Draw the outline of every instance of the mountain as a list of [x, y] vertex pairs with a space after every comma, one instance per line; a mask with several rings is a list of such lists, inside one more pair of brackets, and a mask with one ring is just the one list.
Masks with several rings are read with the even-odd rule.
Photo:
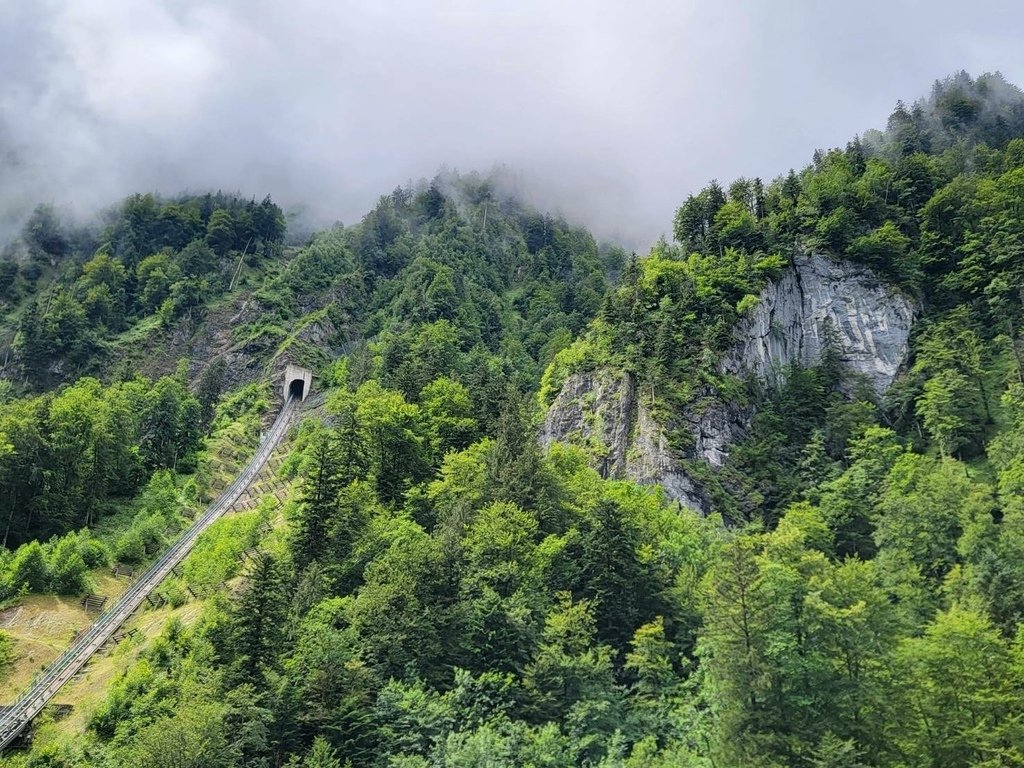
[[956, 74], [911, 108], [899, 103], [888, 124], [775, 179], [712, 183], [680, 204], [673, 239], [633, 256], [508, 194], [500, 177], [446, 175], [384, 196], [362, 221], [289, 243], [286, 217], [270, 198], [134, 196], [110, 210], [101, 226], [76, 229], [41, 207], [3, 257], [0, 338], [8, 339], [0, 395], [0, 505], [7, 531], [0, 563], [0, 658], [10, 699], [90, 620], [75, 604], [84, 593], [113, 597], [125, 584], [110, 575], [144, 567], [234, 477], [285, 400], [281, 374], [289, 364], [315, 371], [302, 419], [234, 512], [215, 522], [119, 637], [54, 699], [73, 706], [37, 717], [29, 750], [6, 757], [9, 765], [116, 766], [974, 766], [1024, 763], [1019, 701], [1024, 700], [1024, 288], [1024, 94], [998, 76]]

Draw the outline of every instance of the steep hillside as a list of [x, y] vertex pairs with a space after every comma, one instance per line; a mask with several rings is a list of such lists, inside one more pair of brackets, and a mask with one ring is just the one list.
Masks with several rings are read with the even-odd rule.
[[[300, 248], [266, 237], [257, 253], [210, 230], [189, 242], [114, 247], [134, 197], [101, 237], [41, 266], [36, 289], [22, 283], [3, 320], [17, 329], [0, 424], [0, 505], [19, 524], [0, 565], [4, 598], [26, 610], [84, 588], [110, 558], [139, 557], [183, 506], [199, 505], [246, 452], [278, 393], [268, 385], [288, 361], [313, 366], [324, 404], [292, 433], [288, 454], [265, 481], [274, 493], [211, 533], [165, 590], [170, 605], [137, 617], [138, 635], [71, 689], [73, 716], [38, 724], [32, 750], [6, 759], [13, 766], [599, 766], [603, 768], [750, 766], [1004, 766], [1024, 764], [1019, 702], [1024, 699], [1024, 391], [1020, 329], [1024, 314], [1024, 95], [998, 77], [959, 74], [911, 109], [899, 104], [885, 132], [871, 132], [766, 185], [756, 178], [709, 186], [680, 205], [674, 237], [640, 258], [598, 245], [588, 233], [504, 195], [495, 179], [445, 177], [385, 196], [359, 224], [318, 233]], [[139, 288], [153, 257], [175, 276], [158, 305]], [[19, 625], [0, 653], [21, 680], [30, 633]], [[250, 203], [223, 203], [232, 222]], [[191, 255], [214, 254], [193, 276]]]

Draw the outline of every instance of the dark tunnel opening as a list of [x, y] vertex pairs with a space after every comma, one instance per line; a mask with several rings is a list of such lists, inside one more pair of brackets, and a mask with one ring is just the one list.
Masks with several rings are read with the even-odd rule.
[[290, 398], [300, 400], [303, 398], [304, 388], [304, 381], [301, 379], [294, 379], [290, 382], [288, 392]]

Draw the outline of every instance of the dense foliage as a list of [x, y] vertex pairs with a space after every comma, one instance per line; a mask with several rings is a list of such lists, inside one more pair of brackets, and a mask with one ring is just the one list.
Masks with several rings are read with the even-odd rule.
[[133, 496], [144, 483], [149, 473], [161, 469], [187, 470], [193, 462], [201, 432], [199, 402], [188, 391], [180, 377], [165, 377], [154, 383], [140, 378], [105, 386], [94, 378], [84, 378], [57, 393], [6, 402], [0, 411], [0, 507], [3, 511], [3, 544], [8, 546], [34, 538], [43, 538], [93, 524], [114, 505]]
[[[618, 248], [599, 248], [590, 234], [559, 219], [537, 213], [505, 193], [494, 179], [475, 177], [442, 177], [416, 190], [398, 189], [383, 198], [359, 225], [320, 233], [255, 294], [266, 310], [261, 320], [245, 331], [252, 340], [287, 336], [286, 326], [313, 318], [337, 328], [342, 349], [352, 352], [353, 375], [360, 381], [367, 378], [372, 351], [362, 342], [372, 340], [381, 359], [380, 380], [415, 400], [425, 385], [445, 371], [458, 371], [470, 386], [475, 408], [494, 413], [501, 389], [508, 383], [523, 391], [533, 386], [546, 364], [583, 329], [596, 312], [607, 287], [606, 274], [620, 268], [625, 256]], [[323, 361], [323, 347], [306, 350], [300, 340], [291, 354]]]
[[12, 346], [24, 376], [36, 386], [62, 380], [102, 358], [103, 342], [151, 315], [166, 324], [219, 295], [233, 283], [244, 258], [254, 263], [278, 253], [286, 225], [282, 211], [268, 197], [259, 203], [219, 194], [164, 201], [150, 195], [135, 195], [108, 213], [106, 225], [99, 231], [70, 232], [53, 208], [40, 206], [25, 227], [21, 241], [0, 259], [0, 312], [11, 315], [11, 307], [20, 307]]
[[[684, 202], [676, 218], [676, 244], [660, 243], [642, 260], [599, 247], [587, 233], [505, 198], [490, 180], [446, 178], [386, 196], [360, 224], [322, 232], [250, 288], [262, 311], [234, 332], [254, 349], [320, 360], [320, 381], [329, 388], [324, 415], [303, 422], [282, 472], [296, 481], [285, 525], [263, 539], [234, 597], [214, 595], [190, 625], [173, 619], [116, 680], [90, 717], [85, 738], [51, 738], [23, 759], [28, 765], [253, 766], [599, 766], [603, 768], [751, 766], [1015, 766], [1024, 758], [1024, 377], [1021, 370], [1024, 96], [995, 76], [939, 83], [929, 100], [895, 112], [887, 130], [816, 156], [811, 166], [766, 185], [754, 179], [708, 188]], [[721, 375], [717, 364], [735, 321], [750, 309], [764, 283], [785, 268], [794, 244], [864, 262], [913, 297], [921, 309], [907, 370], [882, 400], [847, 377], [833, 352], [774, 388]], [[629, 370], [660, 414], [714, 395], [757, 407], [751, 433], [713, 478], [717, 514], [702, 518], [667, 501], [660, 490], [602, 478], [577, 447], [537, 448], [534, 404], [549, 404], [568, 372], [601, 365]], [[4, 405], [28, 438], [0, 438], [0, 465], [25, 445], [59, 449], [62, 397], [83, 400], [73, 414], [135, 424], [149, 412], [141, 405], [113, 418], [133, 391], [154, 399], [162, 384], [184, 399], [159, 413], [203, 410], [173, 378], [148, 390], [129, 380], [104, 393], [89, 379], [59, 392]], [[241, 551], [259, 538], [258, 516], [222, 521], [182, 577], [211, 585], [231, 576]], [[126, 433], [135, 473], [169, 467], [195, 446], [142, 440], [148, 431]], [[1, 564], [46, 588], [55, 545], [27, 544]], [[45, 509], [79, 509], [54, 489]], [[169, 476], [157, 473], [146, 493], [158, 494]]]

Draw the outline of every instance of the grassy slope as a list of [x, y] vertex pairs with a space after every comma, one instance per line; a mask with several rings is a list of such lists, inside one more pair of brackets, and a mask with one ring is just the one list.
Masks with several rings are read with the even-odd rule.
[[[94, 656], [82, 673], [68, 684], [55, 699], [55, 703], [74, 702], [74, 709], [66, 718], [54, 722], [51, 712], [44, 712], [34, 725], [36, 743], [40, 745], [67, 737], [78, 737], [85, 731], [92, 713], [103, 700], [110, 683], [149, 647], [170, 620], [176, 619], [188, 627], [203, 614], [207, 601], [237, 588], [245, 577], [242, 551], [258, 542], [263, 546], [280, 539], [284, 532], [285, 518], [279, 499], [286, 499], [291, 492], [290, 479], [281, 472], [281, 463], [290, 451], [290, 441], [286, 439], [254, 483], [258, 493], [241, 497], [224, 518], [205, 532], [183, 565], [183, 579], [169, 578], [157, 591], [164, 592], [189, 585], [198, 592], [215, 582], [217, 588], [174, 608], [170, 603], [156, 609], [146, 606], [127, 621], [123, 630], [138, 629], [138, 635]], [[86, 627], [91, 619], [78, 605], [78, 598], [43, 595], [32, 595], [2, 614], [14, 617], [9, 631], [16, 638], [19, 657], [14, 670], [0, 684], [0, 701], [12, 700], [42, 665], [62, 652], [74, 630]], [[96, 574], [103, 588], [120, 591], [128, 582], [114, 579], [105, 568], [105, 575]], [[271, 528], [261, 530], [264, 520]]]
[[[40, 668], [54, 659], [64, 650], [75, 632], [88, 626], [95, 617], [81, 608], [79, 595], [30, 594], [0, 611], [0, 628], [8, 633], [14, 641], [14, 661], [0, 678], [0, 704], [13, 700]], [[226, 425], [209, 438], [196, 475], [205, 478], [206, 489], [201, 495], [204, 502], [209, 502], [232, 481], [252, 453], [254, 441], [245, 419]], [[136, 512], [134, 505], [128, 505], [117, 513], [102, 519], [92, 533], [113, 552], [117, 540], [131, 525]], [[89, 575], [92, 593], [107, 596], [111, 602], [128, 586], [126, 578], [114, 578], [110, 566], [94, 569]], [[272, 483], [274, 477], [261, 475], [259, 480], [268, 490], [281, 488]], [[159, 555], [154, 554], [135, 568], [143, 569]]]

